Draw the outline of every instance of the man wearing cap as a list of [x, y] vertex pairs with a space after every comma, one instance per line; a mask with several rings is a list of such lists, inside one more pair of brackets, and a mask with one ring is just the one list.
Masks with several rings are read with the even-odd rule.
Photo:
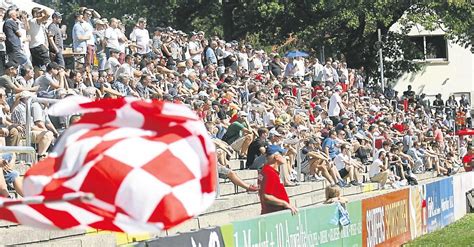
[[141, 55], [150, 57], [151, 56], [150, 39], [149, 33], [146, 27], [147, 22], [145, 18], [139, 18], [138, 22], [136, 26], [130, 35], [130, 40], [135, 43], [138, 48], [137, 53]]
[[329, 118], [333, 121], [333, 125], [337, 125], [339, 122], [339, 116], [341, 112], [345, 112], [346, 110], [345, 106], [343, 105], [340, 93], [342, 91], [342, 87], [338, 85], [338, 86], [335, 87], [335, 91], [332, 95], [330, 99], [328, 111]]
[[106, 43], [105, 36], [105, 31], [107, 27], [105, 21], [104, 23], [101, 19], [97, 19], [95, 22], [95, 29], [93, 33], [95, 41], [97, 60], [98, 58], [98, 70], [105, 70], [105, 68], [107, 61], [107, 57], [105, 53], [105, 47]]
[[64, 88], [66, 82], [65, 75], [64, 71], [57, 63], [53, 62], [48, 64], [46, 69], [46, 73], [36, 79], [34, 86], [38, 88], [38, 96], [41, 97], [54, 98], [54, 94], [55, 90], [60, 88]]
[[269, 145], [266, 150], [267, 162], [263, 167], [258, 177], [259, 190], [259, 194], [261, 206], [261, 215], [283, 210], [290, 209], [292, 214], [296, 214], [299, 210], [297, 208], [290, 204], [288, 196], [284, 186], [281, 182], [278, 170], [281, 165], [285, 163], [285, 159], [281, 154], [287, 151], [277, 145]]
[[53, 61], [64, 67], [66, 65], [65, 64], [62, 52], [63, 50], [63, 37], [60, 26], [62, 21], [62, 14], [58, 12], [54, 12], [52, 16], [52, 21], [50, 25], [48, 27], [48, 39], [49, 43], [50, 53], [52, 53], [52, 61]]

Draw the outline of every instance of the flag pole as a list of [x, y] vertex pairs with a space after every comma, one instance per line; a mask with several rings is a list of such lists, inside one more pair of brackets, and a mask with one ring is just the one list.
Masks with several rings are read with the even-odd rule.
[[36, 196], [26, 197], [19, 199], [10, 199], [6, 198], [0, 201], [0, 208], [18, 205], [32, 205], [36, 204], [55, 203], [63, 202], [80, 201], [90, 201], [95, 198], [93, 193], [87, 193], [80, 192], [76, 193], [69, 193], [65, 194], [60, 197], [50, 197], [46, 198], [43, 196]]

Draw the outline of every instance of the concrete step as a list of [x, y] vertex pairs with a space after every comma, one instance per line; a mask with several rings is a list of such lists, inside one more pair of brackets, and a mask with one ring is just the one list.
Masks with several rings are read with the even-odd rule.
[[112, 234], [97, 234], [95, 235], [84, 235], [82, 236], [63, 239], [49, 241], [41, 243], [28, 244], [22, 245], [16, 245], [14, 246], [37, 247], [61, 247], [65, 246], [70, 247], [87, 247], [92, 246], [90, 247], [98, 246], [96, 247], [115, 246], [116, 244], [116, 237]]
[[86, 231], [84, 230], [69, 230], [65, 231], [53, 230], [46, 230], [19, 225], [7, 228], [0, 228], [0, 243], [4, 245], [14, 245], [34, 243], [51, 240], [64, 238], [77, 236], [84, 235]]
[[[234, 171], [237, 175], [239, 177], [243, 180], [253, 180], [257, 178], [258, 178], [258, 171], [256, 170], [234, 170]], [[225, 183], [231, 183], [229, 179], [219, 179], [220, 184]]]
[[3, 220], [0, 220], [0, 229], [2, 228], [6, 228], [15, 226], [19, 226], [17, 225], [19, 224], [11, 222]]
[[245, 164], [246, 160], [240, 159], [231, 159], [228, 164], [230, 167], [230, 169], [235, 170], [240, 170], [245, 168]]

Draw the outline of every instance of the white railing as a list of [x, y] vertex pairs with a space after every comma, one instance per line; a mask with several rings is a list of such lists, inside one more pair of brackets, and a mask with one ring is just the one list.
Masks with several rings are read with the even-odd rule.
[[26, 110], [26, 142], [25, 146], [31, 146], [31, 134], [30, 136], [32, 123], [31, 107], [34, 102], [43, 103], [55, 103], [59, 101], [58, 99], [41, 98], [35, 97], [31, 97], [27, 99]]

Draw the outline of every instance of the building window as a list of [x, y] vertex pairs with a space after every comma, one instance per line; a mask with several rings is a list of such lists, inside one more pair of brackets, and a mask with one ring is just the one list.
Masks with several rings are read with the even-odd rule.
[[432, 35], [430, 36], [413, 36], [409, 39], [414, 43], [416, 51], [415, 52], [415, 59], [420, 60], [443, 60], [448, 61], [447, 46], [447, 41], [444, 35]]

